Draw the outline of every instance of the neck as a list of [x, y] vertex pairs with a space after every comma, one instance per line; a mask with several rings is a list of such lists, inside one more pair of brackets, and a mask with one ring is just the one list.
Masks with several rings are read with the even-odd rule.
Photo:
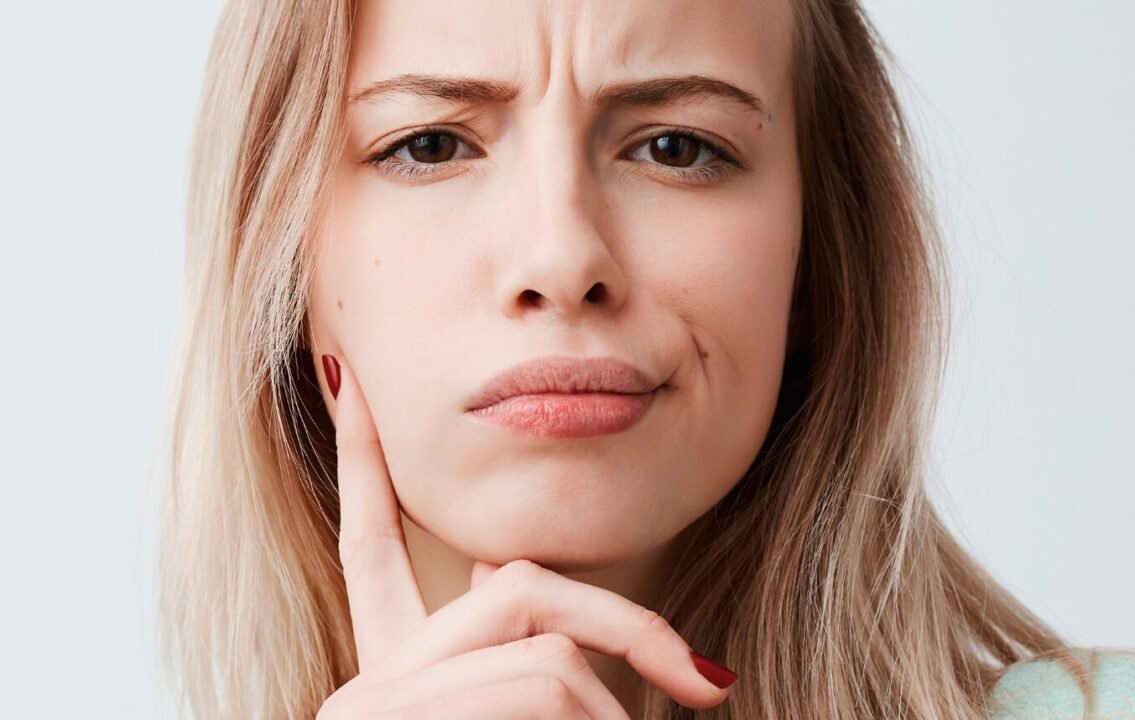
[[[464, 555], [423, 529], [403, 514], [402, 518], [409, 555], [427, 610], [430, 614], [468, 591], [474, 559]], [[678, 539], [674, 538], [667, 543], [620, 564], [593, 571], [561, 574], [571, 579], [611, 591], [649, 609], [656, 609], [665, 589], [661, 585], [677, 555]], [[596, 675], [612, 693], [632, 718], [640, 717], [645, 688], [640, 677], [624, 660], [581, 648]]]

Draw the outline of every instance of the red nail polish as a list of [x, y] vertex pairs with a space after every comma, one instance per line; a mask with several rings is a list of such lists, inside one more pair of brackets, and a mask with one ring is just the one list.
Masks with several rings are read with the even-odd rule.
[[337, 399], [340, 386], [340, 371], [338, 361], [331, 355], [325, 353], [322, 357], [323, 365], [327, 381], [333, 397]]
[[691, 650], [690, 655], [698, 671], [702, 675], [719, 688], [726, 688], [733, 684], [738, 678], [737, 674], [718, 664]]

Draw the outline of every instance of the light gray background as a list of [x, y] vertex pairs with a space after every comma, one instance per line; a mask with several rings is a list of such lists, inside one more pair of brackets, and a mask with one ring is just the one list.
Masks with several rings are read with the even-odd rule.
[[[71, 2], [5, 3], [0, 11], [0, 69], [4, 87], [0, 123], [0, 283], [5, 367], [0, 376], [0, 550], [4, 579], [0, 603], [0, 717], [146, 718], [171, 716], [154, 676], [151, 571], [153, 540], [146, 484], [172, 334], [181, 271], [183, 195], [188, 143], [208, 42], [221, 2]], [[1134, 474], [1130, 454], [1135, 383], [1132, 377], [1135, 240], [1131, 212], [1135, 195], [1135, 55], [1129, 43], [1135, 6], [1122, 2], [868, 0], [868, 7], [904, 68], [903, 91], [927, 155], [954, 264], [956, 332], [935, 443], [934, 493], [952, 525], [994, 573], [1032, 607], [1081, 645], [1135, 645]]]

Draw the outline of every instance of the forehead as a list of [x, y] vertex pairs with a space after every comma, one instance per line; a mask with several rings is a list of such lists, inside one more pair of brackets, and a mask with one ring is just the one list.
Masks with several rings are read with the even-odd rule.
[[379, 80], [403, 74], [462, 75], [499, 79], [521, 86], [523, 97], [538, 98], [555, 76], [567, 76], [583, 98], [610, 82], [648, 77], [697, 74], [717, 78], [762, 96], [770, 93], [788, 72], [792, 21], [789, 0], [360, 0], [355, 20], [348, 83], [352, 91]]

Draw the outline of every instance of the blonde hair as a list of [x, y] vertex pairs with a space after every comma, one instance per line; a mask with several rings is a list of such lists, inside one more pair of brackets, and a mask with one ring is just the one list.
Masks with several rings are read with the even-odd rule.
[[[982, 570], [944, 527], [924, 494], [923, 459], [947, 335], [944, 265], [905, 121], [884, 64], [885, 51], [858, 4], [848, 0], [796, 0], [795, 69], [799, 154], [804, 180], [804, 234], [793, 314], [793, 336], [774, 424], [750, 469], [725, 499], [685, 531], [700, 551], [677, 559], [661, 613], [691, 646], [742, 674], [725, 704], [697, 715], [706, 718], [981, 718], [988, 690], [1007, 664], [1033, 656], [1068, 652], [1061, 638]], [[183, 312], [169, 411], [158, 574], [163, 661], [182, 703], [201, 718], [312, 718], [325, 698], [358, 672], [337, 544], [338, 520], [333, 432], [307, 349], [306, 293], [315, 260], [310, 239], [323, 210], [331, 169], [343, 147], [342, 120], [353, 1], [229, 0], [213, 41], [192, 155]], [[694, 716], [652, 687], [643, 717], [659, 720]]]

